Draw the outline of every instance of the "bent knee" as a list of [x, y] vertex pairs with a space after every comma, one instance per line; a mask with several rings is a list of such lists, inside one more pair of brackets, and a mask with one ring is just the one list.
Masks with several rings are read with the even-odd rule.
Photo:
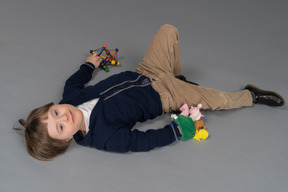
[[174, 26], [169, 24], [165, 24], [161, 26], [159, 30], [162, 30], [168, 32], [177, 33], [178, 35], [178, 29]]

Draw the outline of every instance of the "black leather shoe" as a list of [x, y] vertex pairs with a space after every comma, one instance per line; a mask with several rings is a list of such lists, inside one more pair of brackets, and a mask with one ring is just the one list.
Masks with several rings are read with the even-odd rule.
[[252, 91], [252, 96], [254, 93], [255, 97], [253, 98], [253, 102], [256, 104], [264, 104], [270, 106], [283, 106], [285, 103], [285, 101], [283, 97], [279, 94], [275, 92], [271, 91], [263, 90], [256, 86], [251, 84], [247, 84], [249, 85], [246, 85], [245, 89], [248, 89], [251, 93]]

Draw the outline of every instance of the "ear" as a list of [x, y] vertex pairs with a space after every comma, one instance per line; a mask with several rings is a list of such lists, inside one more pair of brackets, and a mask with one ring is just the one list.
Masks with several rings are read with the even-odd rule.
[[71, 141], [73, 137], [71, 137], [65, 140], [67, 142]]
[[202, 104], [198, 104], [197, 108], [200, 109], [202, 108]]

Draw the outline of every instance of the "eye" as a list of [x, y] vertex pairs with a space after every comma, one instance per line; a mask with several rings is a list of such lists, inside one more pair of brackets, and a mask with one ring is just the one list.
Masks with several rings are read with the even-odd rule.
[[63, 131], [64, 126], [63, 125], [59, 125], [60, 132], [61, 131]]

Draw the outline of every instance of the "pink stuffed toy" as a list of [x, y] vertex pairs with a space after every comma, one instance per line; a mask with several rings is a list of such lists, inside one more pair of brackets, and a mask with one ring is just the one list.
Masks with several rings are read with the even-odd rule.
[[200, 119], [200, 118], [205, 116], [201, 114], [200, 109], [202, 108], [202, 104], [198, 104], [198, 106], [196, 107], [191, 106], [190, 110], [186, 102], [184, 102], [184, 103], [180, 108], [181, 113], [179, 114], [187, 117], [189, 116], [195, 123], [195, 121]]

